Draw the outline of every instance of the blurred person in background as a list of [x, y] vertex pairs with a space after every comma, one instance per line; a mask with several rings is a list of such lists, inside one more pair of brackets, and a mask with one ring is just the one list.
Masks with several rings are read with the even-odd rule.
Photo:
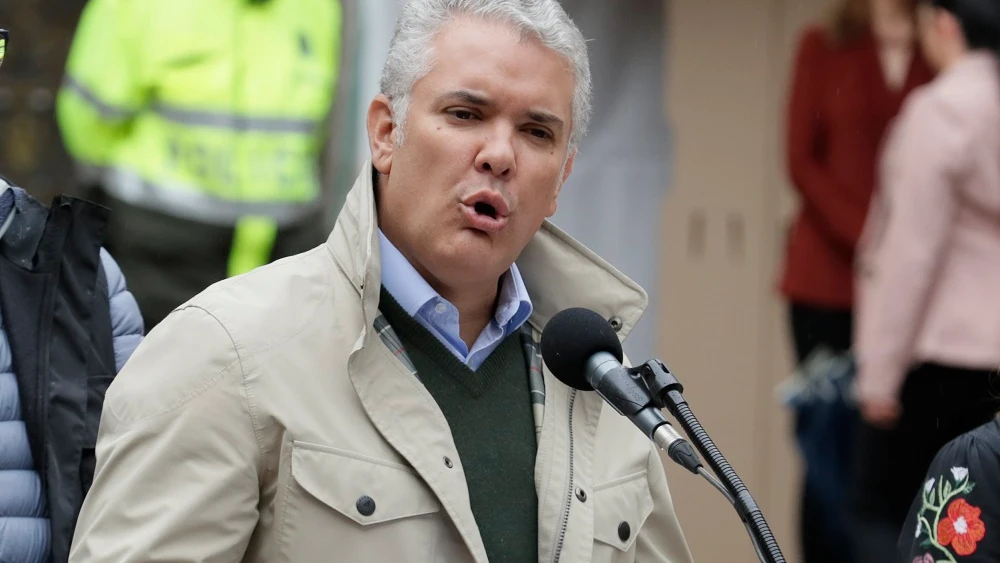
[[628, 356], [642, 362], [658, 356], [659, 336], [657, 331], [662, 204], [668, 185], [670, 146], [664, 106], [666, 40], [666, 3], [662, 0], [560, 0], [561, 4], [587, 38], [594, 83], [594, 111], [591, 132], [581, 143], [573, 174], [568, 180], [553, 222], [610, 262], [615, 267], [645, 288], [649, 294], [648, 314], [641, 319], [625, 345]]
[[[59, 563], [67, 561], [75, 523], [85, 495], [92, 483], [96, 464], [95, 449], [104, 396], [108, 386], [142, 339], [143, 327], [140, 312], [115, 261], [101, 246], [108, 210], [78, 199], [58, 196], [49, 209], [0, 176], [0, 561], [7, 563]], [[7, 33], [0, 29], [0, 65], [7, 50]]]
[[332, 174], [330, 165], [345, 160], [325, 157], [324, 150], [332, 141], [329, 124], [335, 101], [349, 96], [337, 96], [338, 78], [347, 71], [342, 64], [344, 7], [339, 0], [234, 0], [227, 3], [198, 0], [90, 0], [83, 12], [68, 59], [65, 80], [57, 101], [57, 114], [66, 147], [75, 160], [88, 195], [114, 209], [107, 243], [126, 272], [150, 329], [176, 307], [218, 280], [320, 245], [329, 227]]
[[[854, 300], [852, 278], [855, 252], [875, 185], [877, 156], [886, 128], [911, 90], [931, 79], [933, 73], [916, 46], [913, 0], [844, 0], [836, 4], [827, 23], [808, 26], [799, 39], [786, 115], [786, 157], [791, 183], [801, 202], [788, 238], [780, 290], [789, 304], [790, 322], [797, 364], [808, 373], [811, 354], [823, 352], [844, 353], [850, 349]], [[843, 493], [850, 470], [850, 452], [857, 412], [839, 398], [832, 404], [812, 403], [796, 408], [796, 434], [805, 459], [805, 481], [802, 495], [800, 535], [805, 563], [851, 561]]]
[[919, 9], [920, 38], [927, 57], [941, 73], [932, 83], [912, 94], [886, 142], [878, 191], [858, 254], [858, 319], [855, 348], [858, 364], [857, 390], [864, 422], [859, 443], [855, 494], [860, 552], [870, 561], [891, 561], [906, 513], [936, 452], [948, 441], [988, 421], [994, 415], [1000, 384], [996, 371], [1000, 361], [1000, 83], [997, 53], [1000, 49], [1000, 0], [922, 0]]

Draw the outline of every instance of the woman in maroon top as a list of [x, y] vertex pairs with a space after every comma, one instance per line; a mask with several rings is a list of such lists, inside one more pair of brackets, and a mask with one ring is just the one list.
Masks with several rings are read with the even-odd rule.
[[[797, 359], [800, 364], [817, 348], [824, 347], [838, 353], [851, 348], [853, 292], [852, 284], [854, 255], [875, 186], [876, 168], [883, 134], [909, 92], [932, 79], [932, 72], [916, 46], [913, 0], [841, 0], [826, 25], [810, 27], [800, 36], [787, 112], [787, 158], [791, 182], [800, 198], [800, 209], [789, 234], [780, 289], [790, 306], [791, 325]], [[843, 513], [831, 514], [808, 470], [803, 494], [800, 532], [805, 563], [856, 561], [845, 535]], [[825, 438], [835, 435], [837, 440], [817, 447], [848, 451], [853, 427], [841, 421], [841, 427], [824, 428]], [[807, 411], [799, 408], [797, 423], [801, 439], [803, 424], [812, 424]], [[846, 483], [849, 467], [845, 466], [835, 470]]]

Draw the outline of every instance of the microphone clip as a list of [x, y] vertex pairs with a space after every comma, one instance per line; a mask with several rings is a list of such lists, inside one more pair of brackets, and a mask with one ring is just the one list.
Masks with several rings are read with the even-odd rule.
[[654, 359], [633, 369], [641, 376], [652, 396], [653, 404], [658, 408], [666, 408], [672, 414], [676, 416], [676, 406], [686, 402], [683, 396], [683, 386], [673, 374], [661, 361]]

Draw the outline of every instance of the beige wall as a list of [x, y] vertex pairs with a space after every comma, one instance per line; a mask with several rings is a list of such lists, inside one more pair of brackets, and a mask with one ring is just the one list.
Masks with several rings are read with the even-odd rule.
[[[797, 34], [808, 17], [817, 15], [824, 0], [678, 0], [671, 2], [668, 17], [668, 58], [667, 113], [675, 139], [674, 170], [664, 210], [661, 329], [664, 358], [685, 386], [685, 394], [696, 414], [760, 505], [788, 561], [800, 561], [796, 533], [797, 503], [800, 469], [791, 438], [790, 418], [775, 399], [774, 387], [792, 370], [784, 307], [773, 289], [780, 266], [784, 227], [793, 205], [783, 170], [782, 117], [787, 78]], [[729, 504], [704, 481], [669, 463], [672, 492], [697, 562], [756, 561], [745, 530]]]

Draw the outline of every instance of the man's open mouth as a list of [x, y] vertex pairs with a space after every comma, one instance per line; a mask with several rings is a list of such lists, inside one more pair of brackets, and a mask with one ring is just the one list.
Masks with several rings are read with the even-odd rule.
[[481, 201], [474, 204], [474, 209], [477, 214], [490, 217], [490, 218], [495, 219], [497, 218], [497, 212], [495, 208], [490, 204], [486, 202]]
[[464, 213], [472, 228], [483, 232], [492, 233], [500, 232], [506, 225], [509, 218], [510, 210], [506, 201], [500, 193], [490, 190], [480, 190], [478, 193], [472, 194], [463, 200]]

